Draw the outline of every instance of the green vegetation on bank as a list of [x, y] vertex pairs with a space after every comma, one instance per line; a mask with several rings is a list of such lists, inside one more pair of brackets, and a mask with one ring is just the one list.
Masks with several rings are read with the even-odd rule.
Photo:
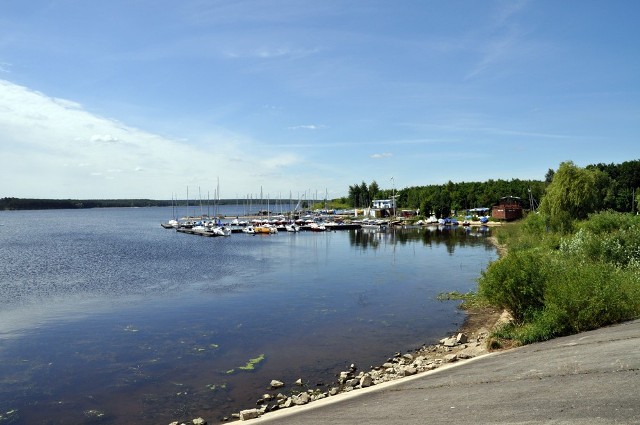
[[[633, 160], [617, 164], [597, 164], [588, 166], [575, 172], [571, 167], [557, 170], [549, 169], [542, 180], [495, 180], [491, 179], [484, 182], [449, 182], [438, 185], [415, 186], [398, 189], [390, 188], [382, 189], [375, 180], [368, 185], [364, 182], [349, 186], [347, 197], [339, 199], [344, 205], [360, 208], [370, 206], [373, 199], [388, 199], [392, 196], [396, 197], [398, 208], [419, 209], [425, 215], [433, 213], [440, 217], [449, 215], [451, 211], [458, 211], [478, 207], [490, 207], [496, 204], [503, 196], [513, 196], [521, 198], [521, 206], [527, 210], [535, 209], [535, 205], [530, 205], [530, 201], [543, 202], [550, 192], [548, 188], [556, 180], [556, 187], [573, 187], [579, 189], [583, 184], [585, 191], [574, 191], [574, 196], [586, 196], [586, 199], [565, 199], [578, 208], [566, 210], [570, 218], [558, 217], [559, 222], [571, 222], [571, 218], [584, 218], [585, 206], [601, 210], [609, 209], [621, 212], [630, 212], [636, 210], [640, 197], [640, 160]], [[560, 180], [565, 180], [561, 186]]]
[[606, 174], [595, 168], [582, 169], [568, 162], [561, 164], [548, 188], [538, 213], [531, 213], [522, 221], [508, 225], [496, 230], [497, 241], [506, 246], [506, 254], [491, 264], [482, 274], [478, 283], [478, 297], [497, 307], [509, 310], [515, 322], [497, 331], [495, 336], [513, 340], [525, 344], [584, 331], [640, 317], [640, 215], [601, 209], [605, 201], [602, 194], [608, 190]]

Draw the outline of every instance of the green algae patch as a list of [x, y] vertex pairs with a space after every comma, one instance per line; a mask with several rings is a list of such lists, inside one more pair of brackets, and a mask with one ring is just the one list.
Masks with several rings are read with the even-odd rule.
[[235, 368], [228, 370], [224, 373], [228, 375], [236, 373], [242, 371], [253, 371], [261, 362], [265, 360], [265, 354], [260, 354], [258, 357], [250, 359], [244, 366], [239, 366]]
[[227, 389], [227, 384], [228, 383], [224, 382], [220, 384], [209, 384], [206, 386], [210, 391], [215, 392], [225, 390]]
[[265, 358], [265, 354], [262, 354], [257, 357], [249, 360], [245, 366], [242, 366], [238, 367], [238, 369], [247, 371], [254, 370], [256, 366], [262, 362]]

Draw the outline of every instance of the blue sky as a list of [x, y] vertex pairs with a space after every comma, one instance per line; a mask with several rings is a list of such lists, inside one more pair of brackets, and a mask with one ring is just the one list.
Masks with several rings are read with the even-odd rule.
[[213, 195], [219, 178], [222, 198], [264, 193], [273, 197], [326, 192], [330, 198], [346, 195], [349, 185], [376, 180], [382, 188], [500, 179], [543, 179], [548, 169], [570, 159], [580, 166], [601, 162], [616, 163], [640, 158], [640, 1], [475, 1], [388, 1], [202, 0], [0, 1], [0, 196], [55, 198], [169, 198], [199, 191]]

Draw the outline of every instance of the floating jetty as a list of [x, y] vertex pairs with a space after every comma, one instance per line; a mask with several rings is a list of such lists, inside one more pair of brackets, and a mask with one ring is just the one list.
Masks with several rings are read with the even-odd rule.
[[308, 216], [299, 218], [295, 220], [285, 219], [281, 216], [276, 219], [272, 219], [262, 216], [230, 217], [204, 217], [185, 217], [180, 220], [171, 220], [170, 222], [161, 224], [163, 228], [172, 228], [181, 233], [207, 237], [228, 236], [233, 233], [244, 233], [253, 234], [262, 232], [245, 232], [249, 228], [260, 228], [265, 225], [274, 229], [268, 233], [292, 232], [286, 228], [295, 223], [296, 231], [322, 232], [327, 231], [352, 230], [362, 229], [371, 231], [382, 232], [396, 228], [400, 229], [407, 228], [424, 228], [441, 227], [445, 229], [461, 227], [479, 227], [484, 228], [501, 224], [497, 222], [485, 222], [465, 220], [462, 224], [455, 220], [444, 222], [433, 222], [436, 220], [419, 220], [415, 222], [395, 217], [388, 219], [375, 219], [367, 217], [360, 219], [347, 216], [316, 216], [312, 220]]
[[[218, 233], [212, 230], [207, 229], [191, 228], [180, 227], [175, 230], [180, 233], [192, 234], [195, 235], [208, 237], [212, 237], [229, 236], [224, 234]], [[232, 233], [230, 229], [228, 234]]]

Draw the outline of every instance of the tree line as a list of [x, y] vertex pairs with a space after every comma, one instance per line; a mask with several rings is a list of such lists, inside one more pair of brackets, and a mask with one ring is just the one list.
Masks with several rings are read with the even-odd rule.
[[[573, 199], [565, 201], [575, 204], [571, 213], [580, 215], [599, 210], [612, 210], [622, 212], [637, 211], [640, 193], [640, 160], [632, 160], [617, 164], [593, 164], [583, 168], [577, 167], [571, 162], [562, 163], [557, 170], [549, 169], [543, 180], [495, 180], [491, 179], [485, 182], [449, 182], [438, 185], [415, 186], [399, 189], [392, 188], [382, 189], [375, 180], [368, 184], [363, 182], [349, 186], [347, 196], [334, 201], [346, 207], [355, 208], [370, 207], [373, 199], [389, 199], [395, 196], [397, 208], [419, 209], [422, 215], [448, 216], [451, 212], [480, 207], [490, 207], [498, 203], [502, 197], [511, 196], [520, 198], [522, 207], [531, 210], [536, 209], [546, 196], [554, 193], [554, 187], [549, 187], [559, 171], [559, 179], [567, 180], [567, 185], [562, 186], [572, 188]], [[7, 197], [0, 199], [0, 210], [53, 209], [65, 209], [119, 207], [138, 207], [186, 205], [186, 200], [117, 199], [105, 200], [37, 199]], [[222, 204], [242, 203], [246, 200], [224, 199], [215, 202]], [[572, 185], [568, 184], [571, 181], [577, 182]]]
[[72, 209], [95, 208], [122, 207], [139, 207], [162, 206], [171, 206], [171, 201], [143, 199], [122, 199], [100, 200], [48, 199], [34, 199], [24, 198], [6, 197], [0, 199], [0, 210], [31, 210], [54, 209]]
[[[616, 164], [594, 164], [584, 168], [576, 167], [571, 161], [560, 164], [558, 170], [549, 169], [543, 180], [500, 179], [483, 182], [448, 182], [444, 184], [408, 187], [397, 190], [391, 189], [381, 189], [375, 180], [368, 185], [364, 182], [349, 186], [348, 197], [342, 199], [348, 206], [358, 208], [370, 207], [372, 199], [388, 199], [395, 195], [398, 208], [419, 209], [422, 215], [434, 214], [439, 217], [450, 215], [452, 211], [458, 211], [480, 207], [490, 207], [498, 203], [501, 198], [509, 196], [518, 197], [523, 208], [529, 210], [535, 210], [548, 194], [554, 194], [554, 188], [551, 184], [559, 171], [558, 180], [569, 180], [555, 186], [570, 187], [575, 192], [573, 201], [576, 205], [572, 212], [578, 218], [597, 210], [612, 210], [622, 212], [637, 211], [640, 188], [640, 159]], [[583, 198], [589, 198], [589, 202], [579, 200]], [[569, 184], [572, 179], [574, 184]]]

